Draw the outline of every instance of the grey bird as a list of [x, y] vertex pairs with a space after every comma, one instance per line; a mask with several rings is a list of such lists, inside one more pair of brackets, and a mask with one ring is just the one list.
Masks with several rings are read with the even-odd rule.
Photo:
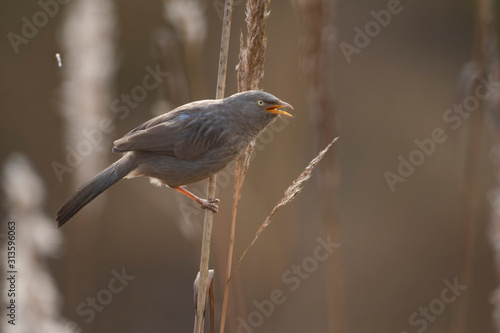
[[187, 190], [182, 186], [200, 181], [216, 173], [241, 154], [248, 144], [253, 140], [279, 115], [291, 116], [288, 112], [278, 109], [282, 107], [294, 108], [291, 105], [264, 91], [253, 90], [239, 93], [220, 100], [203, 100], [186, 104], [142, 124], [114, 142], [113, 152], [123, 153], [123, 157], [101, 172], [75, 192], [64, 204], [56, 214], [56, 219], [59, 228], [81, 209], [100, 194], [121, 179], [143, 176], [151, 178], [154, 182], [166, 185], [186, 195], [197, 202], [201, 207], [217, 212], [219, 200], [214, 198], [202, 199]]

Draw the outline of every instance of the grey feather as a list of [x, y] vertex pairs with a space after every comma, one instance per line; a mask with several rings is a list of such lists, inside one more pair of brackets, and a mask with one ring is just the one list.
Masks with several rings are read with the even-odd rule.
[[122, 158], [100, 173], [75, 193], [61, 208], [56, 217], [59, 227], [101, 193], [121, 179], [142, 176], [149, 177], [171, 187], [178, 187], [202, 180], [219, 171], [240, 154], [250, 142], [256, 138], [277, 116], [272, 107], [283, 105], [291, 107], [290, 105], [263, 91], [245, 91], [220, 100], [206, 100], [190, 103], [177, 108], [163, 115], [154, 118], [140, 125], [115, 142], [113, 152], [126, 153]]

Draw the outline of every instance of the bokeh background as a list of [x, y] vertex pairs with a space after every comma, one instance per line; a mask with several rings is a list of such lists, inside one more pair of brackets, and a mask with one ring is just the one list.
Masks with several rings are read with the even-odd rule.
[[[348, 61], [341, 50], [341, 43], [354, 44], [356, 29], [374, 20], [371, 11], [387, 10], [391, 0], [324, 1], [318, 12], [303, 10], [316, 1], [271, 1], [267, 29], [267, 48], [263, 89], [294, 105], [294, 117], [285, 123], [278, 119], [273, 130], [262, 137], [244, 185], [239, 210], [234, 257], [238, 258], [282, 194], [324, 144], [324, 128], [313, 111], [315, 87], [306, 71], [312, 66], [321, 72], [329, 107], [330, 134], [341, 136], [295, 202], [281, 209], [243, 262], [232, 285], [226, 332], [495, 332], [493, 295], [497, 283], [494, 252], [494, 224], [490, 202], [495, 186], [495, 121], [480, 107], [455, 131], [443, 119], [443, 114], [456, 103], [464, 78], [464, 66], [479, 55], [475, 5], [489, 1], [400, 1], [400, 12]], [[0, 164], [8, 164], [15, 152], [26, 155], [46, 190], [39, 195], [20, 173], [20, 195], [37, 202], [36, 207], [16, 206], [9, 172], [3, 172], [2, 217], [17, 222], [19, 274], [24, 301], [18, 313], [19, 332], [189, 332], [193, 325], [193, 284], [199, 265], [203, 213], [188, 200], [172, 190], [151, 186], [146, 178], [118, 182], [57, 232], [51, 219], [61, 204], [78, 186], [119, 157], [111, 153], [112, 141], [153, 116], [189, 101], [215, 97], [220, 39], [222, 1], [125, 0], [117, 1], [77, 0], [56, 2], [4, 0], [0, 2], [0, 93]], [[219, 178], [220, 213], [215, 218], [210, 268], [215, 269], [216, 327], [219, 323], [229, 234], [233, 183], [230, 171]], [[400, 155], [407, 158], [417, 147], [414, 141], [429, 138], [435, 128], [443, 128], [448, 138], [392, 192], [384, 176], [385, 171], [397, 172]], [[103, 134], [80, 163], [58, 179], [53, 162], [65, 163], [69, 149], [85, 139], [81, 131], [96, 128], [103, 119], [109, 119], [114, 129]], [[235, 94], [240, 32], [246, 33], [245, 1], [235, 0], [230, 45], [226, 95]], [[318, 240], [330, 237], [340, 246], [324, 261], [318, 263], [293, 292], [283, 275], [313, 256]], [[135, 278], [91, 319], [76, 309], [106, 290], [115, 273], [124, 270]], [[40, 3], [55, 3], [58, 11], [26, 42], [13, 47], [8, 33], [21, 35], [24, 23], [42, 10]], [[157, 66], [169, 76], [127, 110], [118, 112], [116, 107], [127, 105], [120, 99], [142, 85], [144, 77]], [[285, 300], [268, 315], [252, 315], [275, 288], [284, 292]], [[451, 304], [439, 302], [443, 290], [456, 279], [466, 287]], [[303, 51], [314, 49], [314, 41], [328, 45], [319, 63]], [[36, 248], [29, 233], [37, 233], [38, 242], [59, 244], [56, 250], [45, 252]], [[30, 285], [28, 276], [52, 280], [50, 290]], [[434, 306], [430, 316], [416, 323], [409, 318], [428, 306]], [[39, 209], [46, 217], [40, 220], [27, 218], [22, 209]], [[311, 22], [326, 22], [329, 29], [311, 30]], [[324, 191], [325, 183], [337, 180], [337, 191]], [[52, 318], [54, 328], [48, 331], [42, 323], [44, 316]], [[29, 251], [35, 251], [36, 267], [28, 264]], [[188, 186], [203, 194], [205, 183]], [[251, 330], [242, 328], [241, 320], [252, 323]], [[63, 66], [59, 67], [55, 54], [60, 53]], [[11, 325], [3, 327], [7, 332], [16, 331]], [[39, 229], [38, 224], [47, 225], [50, 231]], [[334, 176], [324, 177], [335, 166]], [[496, 47], [495, 37], [487, 45]]]

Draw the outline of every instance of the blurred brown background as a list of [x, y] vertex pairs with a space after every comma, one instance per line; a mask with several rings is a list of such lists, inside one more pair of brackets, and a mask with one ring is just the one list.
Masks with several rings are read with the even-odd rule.
[[[495, 178], [488, 159], [492, 141], [485, 126], [479, 167], [477, 221], [471, 280], [464, 292], [426, 324], [411, 324], [409, 317], [441, 296], [445, 283], [461, 276], [463, 267], [465, 143], [469, 129], [467, 121], [455, 132], [443, 120], [443, 113], [454, 104], [459, 77], [464, 65], [472, 58], [474, 31], [473, 1], [401, 1], [402, 11], [348, 63], [339, 46], [341, 42], [352, 44], [357, 28], [374, 19], [369, 11], [387, 9], [388, 0], [338, 1], [334, 54], [328, 61], [333, 67], [334, 95], [340, 140], [333, 149], [342, 172], [338, 193], [340, 247], [331, 255], [340, 257], [346, 332], [451, 332], [459, 301], [467, 299], [466, 332], [494, 332], [490, 297], [495, 287], [495, 267], [488, 236], [490, 209], [487, 197]], [[83, 332], [191, 332], [193, 320], [192, 284], [198, 270], [203, 213], [175, 191], [151, 186], [146, 178], [119, 182], [85, 209], [60, 231], [65, 238], [60, 257], [48, 260], [62, 299], [60, 310], [66, 319], [76, 323]], [[98, 165], [102, 168], [118, 157], [111, 153], [112, 141], [157, 113], [191, 100], [214, 98], [221, 28], [219, 12], [222, 1], [202, 0], [199, 12], [206, 21], [206, 27], [194, 16], [187, 21], [206, 32], [206, 40], [192, 46], [183, 38], [174, 19], [167, 20], [163, 1], [111, 1], [115, 27], [109, 90], [109, 103], [142, 83], [147, 68], [161, 64], [172, 75], [130, 111], [130, 115], [122, 121], [107, 103], [101, 115], [113, 120], [116, 128], [108, 135]], [[47, 185], [46, 212], [51, 216], [82, 181], [73, 179], [77, 172], [66, 173], [60, 183], [52, 167], [54, 161], [65, 163], [68, 125], [61, 114], [68, 97], [61, 90], [71, 73], [71, 61], [63, 44], [70, 7], [78, 5], [76, 0], [61, 8], [16, 54], [7, 36], [0, 47], [1, 79], [0, 163], [14, 152], [26, 153]], [[228, 332], [237, 332], [237, 317], [245, 318], [257, 309], [253, 301], [268, 300], [273, 289], [282, 289], [286, 298], [254, 332], [327, 332], [330, 314], [326, 300], [328, 296], [327, 262], [321, 262], [294, 292], [281, 276], [313, 254], [318, 238], [328, 238], [320, 212], [320, 183], [315, 173], [298, 198], [279, 212], [242, 264], [232, 292], [227, 328]], [[283, 192], [317, 153], [315, 128], [308, 113], [307, 94], [308, 84], [300, 71], [300, 42], [305, 34], [299, 20], [302, 13], [289, 1], [271, 1], [267, 32], [268, 42], [263, 89], [294, 105], [294, 118], [256, 154], [244, 186], [238, 219], [235, 254], [238, 258]], [[216, 272], [216, 316], [220, 315], [233, 189], [231, 176], [229, 185], [219, 187], [220, 213], [215, 218], [211, 266]], [[384, 177], [385, 171], [397, 172], [399, 154], [406, 157], [416, 148], [414, 140], [429, 138], [433, 129], [442, 127], [449, 137], [392, 193]], [[76, 308], [89, 297], [95, 297], [123, 267], [135, 278], [87, 324]], [[36, 1], [0, 1], [0, 31], [4, 37], [11, 31], [20, 35], [24, 17], [30, 18], [42, 8]], [[235, 1], [226, 95], [235, 94], [240, 30], [245, 32], [244, 1]], [[55, 53], [61, 53], [63, 67], [58, 67]], [[204, 192], [204, 183], [188, 187]], [[19, 233], [27, 232], [18, 219]]]

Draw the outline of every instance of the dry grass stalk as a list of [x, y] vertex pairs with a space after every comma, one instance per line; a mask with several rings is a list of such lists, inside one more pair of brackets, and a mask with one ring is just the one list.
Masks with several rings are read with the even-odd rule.
[[236, 161], [235, 174], [235, 185], [232, 210], [231, 225], [228, 254], [226, 270], [226, 278], [223, 299], [223, 309], [221, 319], [221, 328], [220, 332], [224, 333], [226, 314], [227, 316], [227, 308], [229, 292], [229, 279], [232, 267], [232, 262], [235, 238], [235, 226], [237, 213], [237, 209], [245, 176], [248, 170], [250, 162], [250, 158], [255, 147], [254, 142], [252, 142], [246, 149], [245, 153], [240, 156]]
[[[314, 133], [315, 148], [319, 149], [329, 142], [330, 138], [338, 136], [335, 103], [332, 96], [334, 72], [332, 66], [335, 55], [336, 39], [336, 0], [292, 0], [303, 27], [304, 33], [300, 43], [301, 49], [300, 68], [307, 82], [308, 92], [308, 107], [310, 115], [316, 129]], [[325, 233], [332, 236], [335, 242], [340, 241], [337, 199], [337, 192], [340, 179], [340, 168], [334, 151], [327, 156], [320, 166], [318, 182], [322, 216]], [[339, 333], [346, 331], [341, 255], [337, 255], [326, 263], [326, 298], [328, 315], [328, 331]]]
[[301, 191], [305, 182], [310, 178], [314, 169], [329, 149], [338, 139], [338, 136], [324, 148], [309, 164], [299, 176], [287, 189], [282, 197], [258, 230], [255, 235], [253, 239], [240, 258], [237, 264], [231, 274], [229, 278], [230, 280], [235, 272], [236, 272], [247, 253], [254, 244], [262, 232], [268, 227], [272, 220], [272, 219], [279, 209], [291, 202]]
[[[202, 246], [200, 262], [200, 277], [199, 286], [202, 291], [198, 293], [195, 321], [194, 332], [199, 333], [203, 332], [203, 321], [199, 319], [204, 317], [206, 298], [206, 289], [208, 285], [208, 280], [209, 276], [208, 268], [210, 253], [210, 244], [212, 231], [213, 217], [213, 212], [207, 209], [205, 213]], [[221, 44], [218, 71], [218, 77], [216, 94], [216, 98], [220, 99], [224, 97], [225, 86], [227, 67], [227, 62], [229, 46], [230, 31], [232, 15], [233, 0], [226, 0], [224, 10], [224, 15], [222, 29]], [[209, 178], [207, 185], [207, 198], [215, 198], [217, 176], [214, 175]]]
[[[246, 13], [247, 32], [246, 43], [242, 33], [240, 36], [240, 46], [239, 63], [237, 67], [237, 75], [238, 91], [255, 90], [259, 89], [264, 75], [264, 66], [267, 41], [265, 32], [266, 24], [266, 20], [269, 15], [268, 7], [271, 0], [247, 0]], [[245, 176], [248, 170], [251, 156], [255, 148], [254, 141], [246, 147], [243, 154], [236, 159], [235, 176], [235, 185], [233, 201], [231, 227], [226, 272], [226, 280], [223, 299], [220, 333], [224, 333], [227, 310], [229, 290], [229, 279], [232, 268], [232, 259], [233, 255], [237, 212], [238, 203], [241, 195], [241, 190]]]

